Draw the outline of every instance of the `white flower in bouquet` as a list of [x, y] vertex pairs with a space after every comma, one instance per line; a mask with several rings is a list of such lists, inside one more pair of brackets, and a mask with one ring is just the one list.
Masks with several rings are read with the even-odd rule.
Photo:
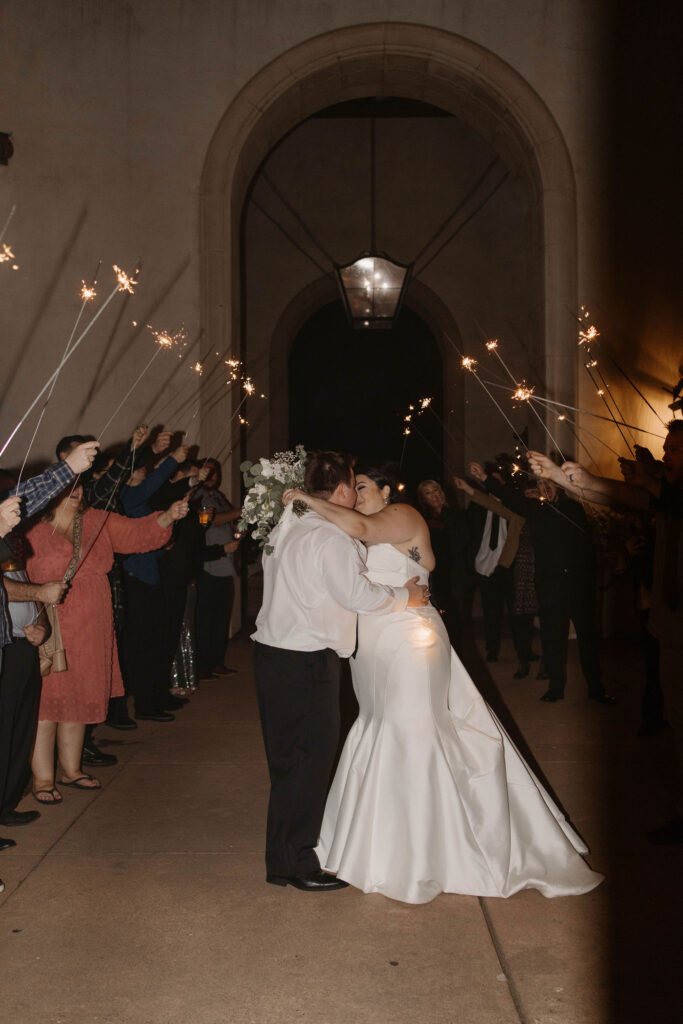
[[295, 450], [276, 453], [271, 459], [261, 458], [256, 462], [245, 461], [240, 466], [247, 491], [237, 528], [242, 532], [253, 526], [251, 534], [266, 554], [272, 553], [272, 547], [268, 542], [270, 534], [279, 521], [284, 510], [282, 497], [286, 489], [303, 487], [306, 452], [302, 445], [297, 445]]

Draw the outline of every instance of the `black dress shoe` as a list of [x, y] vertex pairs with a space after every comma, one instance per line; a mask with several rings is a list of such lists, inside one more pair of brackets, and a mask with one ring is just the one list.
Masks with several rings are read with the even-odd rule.
[[143, 713], [136, 713], [135, 717], [137, 720], [161, 722], [170, 722], [175, 720], [175, 716], [169, 712], [163, 711], [157, 711], [159, 712]]
[[347, 887], [348, 883], [331, 875], [327, 874], [321, 870], [314, 870], [304, 875], [285, 876], [267, 875], [267, 883], [282, 886], [290, 885], [303, 891], [329, 891], [341, 889]]
[[10, 848], [16, 846], [16, 841], [12, 839], [0, 838], [0, 851], [2, 851]]
[[118, 718], [107, 718], [104, 724], [111, 728], [122, 730], [132, 730], [137, 729], [137, 724], [133, 719], [128, 716], [124, 717]]
[[588, 695], [589, 699], [605, 705], [612, 706], [616, 705], [616, 699], [605, 692], [599, 693], [589, 693]]
[[30, 810], [21, 812], [17, 811], [9, 811], [0, 817], [0, 825], [9, 826], [16, 826], [28, 824], [36, 820], [40, 817], [40, 811]]
[[88, 745], [84, 744], [81, 757], [81, 763], [90, 766], [95, 766], [99, 767], [108, 766], [112, 766], [118, 763], [118, 758], [114, 755], [107, 754], [102, 751], [91, 741]]
[[519, 667], [513, 675], [513, 679], [522, 679], [528, 677], [530, 670], [529, 663], [520, 663]]
[[556, 691], [549, 689], [546, 693], [542, 695], [539, 699], [544, 702], [556, 702], [565, 698], [563, 692]]

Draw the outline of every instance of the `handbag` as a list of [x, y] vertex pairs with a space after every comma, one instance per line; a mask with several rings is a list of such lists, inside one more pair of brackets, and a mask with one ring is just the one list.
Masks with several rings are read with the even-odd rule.
[[46, 677], [52, 670], [56, 673], [66, 671], [68, 667], [62, 639], [57, 607], [56, 605], [49, 605], [44, 608], [50, 627], [50, 633], [48, 637], [39, 647], [40, 675]]
[[[57, 605], [44, 605], [44, 609], [50, 626], [50, 633], [47, 638], [39, 647], [40, 675], [46, 677], [52, 670], [56, 673], [66, 671], [68, 667], [66, 654], [62, 638]], [[78, 513], [74, 519], [73, 536], [73, 554], [63, 578], [63, 582], [70, 583], [74, 576], [79, 562], [80, 556], [82, 529], [82, 516]]]

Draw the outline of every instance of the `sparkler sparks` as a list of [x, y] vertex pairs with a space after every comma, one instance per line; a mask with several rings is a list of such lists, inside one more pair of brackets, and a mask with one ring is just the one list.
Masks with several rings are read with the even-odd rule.
[[529, 401], [534, 393], [535, 387], [528, 387], [525, 382], [522, 382], [513, 393], [512, 398], [516, 401]]
[[246, 394], [250, 396], [254, 394], [255, 390], [255, 387], [251, 379], [248, 377], [243, 380], [242, 387]]
[[132, 276], [127, 275], [123, 270], [116, 265], [113, 265], [113, 269], [115, 273], [118, 284], [118, 290], [129, 292], [130, 294], [134, 294], [134, 288], [138, 285], [137, 275], [139, 271], [136, 269]]
[[421, 400], [420, 405], [420, 411], [423, 411], [430, 407], [432, 401], [432, 397], [426, 397]]
[[461, 366], [465, 369], [469, 371], [473, 372], [477, 364], [477, 360], [471, 357], [467, 356], [463, 356], [461, 362]]
[[85, 302], [90, 301], [95, 298], [97, 293], [95, 289], [94, 285], [87, 285], [85, 281], [82, 281], [82, 286], [79, 293], [81, 299]]
[[203, 371], [203, 366], [201, 362], [197, 360], [191, 368], [193, 372], [197, 373], [198, 375], [202, 375]]
[[495, 351], [498, 347], [498, 339], [491, 339], [486, 342], [486, 347], [488, 351]]
[[[9, 263], [16, 258], [11, 246], [6, 243], [2, 243], [0, 250], [0, 263]], [[19, 269], [17, 264], [12, 263], [12, 269], [15, 270]]]
[[181, 326], [178, 330], [172, 333], [167, 331], [158, 331], [148, 324], [147, 327], [155, 338], [155, 342], [162, 348], [170, 349], [180, 342], [184, 341], [186, 334], [185, 328]]

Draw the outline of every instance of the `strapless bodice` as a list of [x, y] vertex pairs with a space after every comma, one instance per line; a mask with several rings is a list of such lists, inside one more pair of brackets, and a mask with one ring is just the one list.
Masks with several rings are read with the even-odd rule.
[[390, 544], [382, 543], [368, 547], [366, 561], [369, 578], [374, 582], [400, 587], [408, 580], [418, 575], [420, 584], [427, 585], [429, 574], [427, 569], [419, 563], [413, 560]]

